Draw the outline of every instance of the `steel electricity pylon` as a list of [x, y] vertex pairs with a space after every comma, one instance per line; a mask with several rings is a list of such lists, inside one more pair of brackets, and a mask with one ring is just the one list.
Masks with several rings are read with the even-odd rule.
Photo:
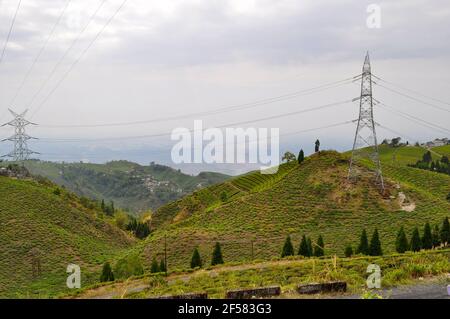
[[361, 171], [360, 167], [361, 161], [368, 161], [373, 167], [375, 174], [375, 181], [381, 191], [384, 191], [384, 184], [379, 157], [378, 145], [377, 140], [373, 110], [372, 85], [372, 76], [369, 55], [367, 52], [362, 71], [360, 103], [359, 115], [356, 132], [353, 145], [352, 154], [348, 175], [349, 180], [356, 180], [361, 175]]
[[31, 154], [40, 154], [30, 150], [27, 143], [29, 139], [37, 139], [26, 134], [25, 130], [26, 126], [31, 125], [37, 125], [25, 119], [25, 117], [27, 110], [19, 114], [9, 109], [9, 111], [15, 118], [11, 121], [2, 125], [3, 126], [9, 125], [15, 127], [15, 133], [10, 137], [1, 141], [12, 141], [14, 144], [14, 148], [12, 152], [1, 157], [8, 157], [13, 158], [13, 161], [19, 162], [27, 160]]

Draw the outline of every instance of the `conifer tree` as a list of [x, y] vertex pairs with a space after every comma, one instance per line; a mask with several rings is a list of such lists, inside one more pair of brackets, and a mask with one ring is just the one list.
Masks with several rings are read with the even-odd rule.
[[444, 218], [440, 232], [441, 242], [443, 245], [447, 245], [450, 241], [450, 226], [448, 218], [446, 218], [448, 217]]
[[422, 248], [425, 249], [430, 249], [433, 247], [433, 243], [432, 238], [431, 228], [428, 222], [427, 222], [424, 227], [424, 231], [422, 239]]
[[156, 257], [154, 257], [151, 264], [150, 272], [152, 273], [156, 273], [160, 272], [160, 269], [158, 263], [156, 259]]
[[314, 247], [314, 256], [319, 257], [324, 256], [324, 243], [323, 238], [320, 234], [319, 236], [316, 245]]
[[313, 249], [312, 242], [310, 237], [307, 237], [307, 242], [308, 252], [308, 256], [306, 257], [311, 257], [313, 254]]
[[358, 254], [368, 255], [369, 253], [369, 246], [367, 234], [365, 229], [363, 229], [360, 239], [360, 242], [357, 251]]
[[100, 282], [105, 282], [114, 281], [114, 277], [112, 269], [108, 261], [103, 265], [102, 272], [100, 278]]
[[212, 266], [224, 263], [221, 251], [221, 247], [219, 242], [216, 242], [215, 246], [213, 251], [211, 264]]
[[293, 256], [294, 254], [294, 249], [291, 240], [290, 236], [288, 235], [283, 246], [282, 253], [281, 252], [281, 257]]
[[421, 247], [421, 241], [419, 231], [417, 227], [414, 228], [411, 239], [411, 251], [415, 252], [420, 251]]
[[433, 247], [434, 248], [439, 247], [441, 242], [440, 240], [439, 227], [438, 225], [435, 225], [433, 229], [432, 235]]
[[376, 228], [374, 231], [370, 242], [369, 253], [372, 256], [382, 256], [381, 242], [380, 241], [378, 231]]
[[167, 269], [164, 259], [161, 259], [159, 269], [160, 272], [166, 272], [167, 270]]
[[408, 241], [402, 225], [397, 235], [396, 244], [396, 251], [400, 253], [403, 253], [407, 251], [408, 249]]
[[351, 245], [347, 245], [345, 249], [344, 253], [346, 257], [351, 257], [353, 254], [353, 249]]
[[304, 160], [304, 152], [302, 148], [299, 152], [298, 159], [298, 163], [301, 164]]
[[299, 255], [307, 257], [309, 257], [309, 253], [310, 253], [308, 245], [308, 240], [305, 235], [303, 235], [301, 241], [298, 254]]
[[199, 252], [197, 248], [195, 248], [193, 252], [193, 254], [191, 260], [191, 265], [190, 263], [191, 268], [202, 267], [202, 263], [201, 258]]

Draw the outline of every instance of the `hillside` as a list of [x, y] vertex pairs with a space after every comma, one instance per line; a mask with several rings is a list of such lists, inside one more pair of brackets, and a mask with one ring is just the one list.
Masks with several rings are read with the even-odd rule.
[[441, 155], [450, 156], [450, 145], [446, 145], [444, 146], [440, 146], [432, 148], [432, 150]]
[[[0, 176], [0, 297], [41, 297], [52, 296], [59, 292], [67, 292], [66, 283], [66, 268], [68, 264], [73, 263], [80, 266], [82, 275], [81, 281], [84, 286], [97, 281], [102, 263], [106, 260], [130, 247], [134, 241], [123, 232], [106, 221], [96, 217], [96, 212], [83, 207], [77, 197], [64, 191], [55, 193], [56, 186], [49, 183], [39, 183], [33, 180], [19, 180]], [[33, 265], [40, 263], [41, 273], [33, 275]]]
[[[384, 197], [373, 186], [371, 176], [368, 172], [355, 186], [349, 185], [347, 181], [348, 157], [334, 152], [326, 151], [309, 157], [300, 165], [295, 163], [284, 164], [277, 175], [264, 175], [254, 172], [202, 190], [177, 202], [162, 207], [154, 213], [152, 224], [156, 231], [135, 249], [140, 250], [146, 262], [150, 261], [154, 255], [162, 257], [164, 237], [166, 234], [169, 268], [188, 268], [193, 249], [198, 246], [207, 265], [215, 241], [221, 241], [224, 259], [229, 262], [242, 262], [254, 259], [268, 259], [279, 256], [285, 237], [290, 233], [297, 251], [301, 235], [306, 234], [315, 240], [320, 233], [324, 237], [326, 253], [342, 255], [346, 244], [357, 245], [362, 228], [366, 228], [370, 236], [376, 226], [379, 230], [384, 252], [393, 252], [396, 232], [402, 224], [409, 236], [414, 226], [422, 227], [427, 220], [433, 225], [441, 222], [450, 212], [450, 203], [445, 199], [450, 190], [450, 177], [446, 175], [408, 167], [384, 163], [383, 168], [388, 193]], [[223, 192], [227, 193], [225, 201], [219, 200]]]
[[[422, 159], [423, 154], [428, 151], [423, 147], [410, 145], [406, 146], [392, 147], [392, 146], [383, 144], [379, 146], [380, 161], [384, 164], [395, 164], [403, 166], [410, 164], [415, 164], [417, 161]], [[450, 151], [450, 146], [439, 147], [431, 148], [430, 150], [433, 160], [439, 160], [442, 155], [449, 155]], [[349, 151], [344, 154], [350, 155], [352, 151]]]
[[229, 177], [221, 173], [203, 172], [196, 176], [191, 176], [169, 167], [163, 165], [153, 164], [145, 166], [126, 161], [115, 161], [104, 164], [78, 163], [58, 163], [32, 160], [24, 164], [32, 174], [45, 177], [57, 184], [62, 185], [79, 195], [99, 200], [103, 199], [107, 202], [114, 201], [116, 207], [120, 207], [132, 213], [136, 213], [157, 208], [188, 194], [199, 188], [222, 182]]

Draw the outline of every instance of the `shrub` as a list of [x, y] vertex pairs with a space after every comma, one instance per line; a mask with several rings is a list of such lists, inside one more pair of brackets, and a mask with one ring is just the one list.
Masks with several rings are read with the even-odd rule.
[[106, 262], [103, 266], [102, 272], [100, 278], [100, 282], [105, 282], [114, 281], [114, 275], [110, 265], [109, 262]]
[[141, 262], [138, 256], [136, 255], [129, 255], [117, 261], [117, 262], [114, 268], [114, 272], [116, 277], [119, 278], [129, 278], [127, 277], [142, 275], [143, 273], [143, 267]]
[[154, 257], [151, 264], [150, 272], [152, 273], [156, 273], [160, 272], [160, 269], [158, 263], [156, 259], [156, 257]]
[[344, 253], [346, 257], [351, 257], [353, 254], [353, 249], [351, 245], [347, 245], [345, 249]]

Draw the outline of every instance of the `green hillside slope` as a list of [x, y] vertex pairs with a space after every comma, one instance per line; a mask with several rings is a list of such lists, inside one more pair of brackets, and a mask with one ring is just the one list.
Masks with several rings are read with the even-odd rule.
[[[428, 151], [423, 147], [410, 145], [406, 146], [392, 147], [393, 146], [382, 144], [384, 145], [379, 145], [379, 149], [380, 161], [387, 164], [395, 164], [405, 166], [409, 164], [415, 164], [417, 161], [422, 160], [422, 155]], [[433, 160], [439, 160], [441, 156], [446, 154], [439, 152], [440, 148], [432, 148], [431, 152]], [[344, 154], [350, 155], [352, 151], [349, 151]]]
[[432, 150], [439, 154], [444, 156], [444, 155], [449, 157], [450, 155], [450, 145], [444, 145], [446, 146], [441, 146], [432, 148]]
[[[96, 217], [96, 213], [83, 207], [77, 197], [67, 192], [54, 192], [55, 187], [50, 184], [45, 185], [32, 180], [17, 180], [5, 177], [0, 177], [0, 297], [37, 297], [52, 296], [59, 292], [67, 291], [66, 284], [66, 268], [68, 264], [74, 263], [81, 267], [82, 279], [82, 286], [97, 281], [102, 263], [106, 260], [130, 247], [133, 242], [125, 233], [107, 222]], [[33, 265], [40, 263], [41, 273], [33, 275]]]
[[99, 200], [114, 201], [115, 205], [131, 212], [135, 213], [157, 208], [203, 187], [222, 182], [230, 176], [219, 173], [203, 172], [196, 176], [191, 176], [169, 167], [163, 165], [153, 164], [145, 166], [126, 161], [115, 161], [104, 164], [78, 163], [59, 163], [40, 161], [28, 161], [25, 165], [32, 174], [43, 176], [60, 185], [64, 185], [68, 189], [79, 195]]
[[[334, 152], [322, 152], [308, 158], [300, 165], [292, 163], [282, 168], [278, 174], [271, 177], [272, 181], [259, 183], [257, 175], [250, 179], [245, 176], [208, 188], [157, 210], [153, 217], [155, 232], [139, 247], [147, 264], [154, 255], [161, 257], [164, 249], [164, 236], [166, 236], [169, 266], [177, 268], [188, 268], [193, 248], [198, 246], [205, 263], [209, 263], [213, 245], [217, 241], [221, 242], [224, 259], [229, 262], [256, 259], [268, 259], [279, 255], [286, 235], [291, 234], [297, 251], [301, 234], [310, 235], [314, 241], [320, 233], [325, 239], [326, 253], [342, 255], [346, 244], [357, 244], [361, 230], [365, 227], [370, 235], [376, 226], [379, 230], [384, 252], [393, 252], [396, 232], [403, 224], [409, 236], [414, 226], [422, 227], [426, 221], [437, 225], [450, 211], [450, 203], [445, 199], [450, 190], [450, 176], [403, 166], [383, 164], [388, 193], [383, 197], [372, 184], [371, 174], [367, 174], [354, 186], [347, 184], [348, 157]], [[226, 201], [220, 201], [219, 197], [224, 190], [228, 195]], [[259, 188], [255, 185], [266, 185]]]

